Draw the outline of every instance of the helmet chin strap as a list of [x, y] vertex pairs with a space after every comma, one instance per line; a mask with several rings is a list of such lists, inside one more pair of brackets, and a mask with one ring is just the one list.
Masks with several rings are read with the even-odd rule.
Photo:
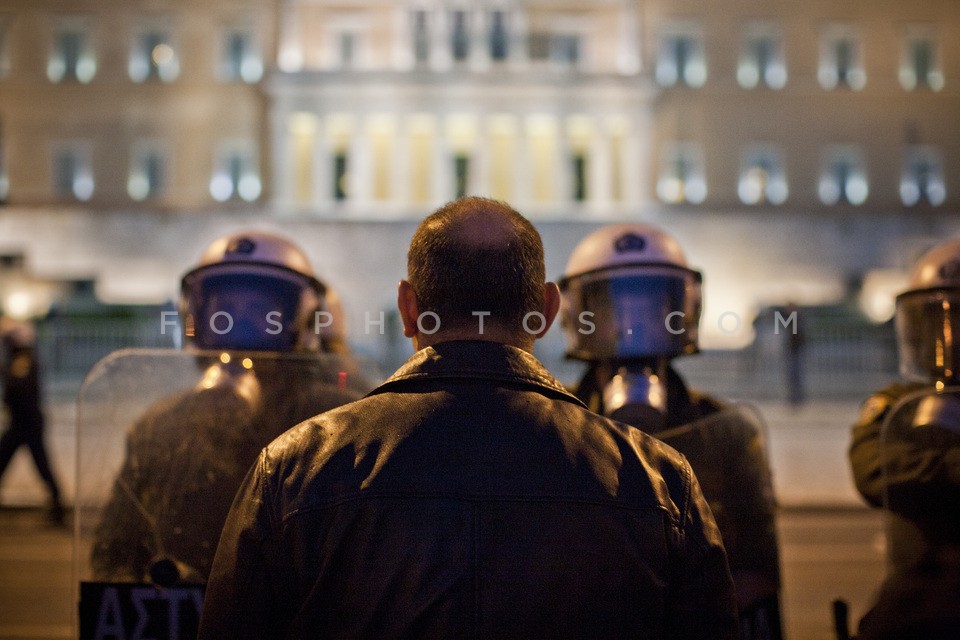
[[604, 413], [607, 417], [652, 431], [659, 430], [666, 426], [667, 403], [667, 385], [666, 370], [668, 359], [660, 359], [627, 362], [611, 367], [611, 375], [602, 390]]

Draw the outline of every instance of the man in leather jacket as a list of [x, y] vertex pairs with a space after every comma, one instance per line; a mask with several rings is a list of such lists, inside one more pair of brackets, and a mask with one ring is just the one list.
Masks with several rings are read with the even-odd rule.
[[544, 280], [543, 247], [531, 223], [503, 203], [481, 198], [463, 198], [440, 208], [419, 225], [408, 252], [408, 279], [399, 283], [398, 304], [404, 329], [417, 351], [392, 377], [361, 400], [306, 421], [265, 448], [240, 491], [229, 516], [213, 563], [199, 638], [561, 637], [736, 638], [738, 629], [733, 589], [719, 532], [690, 467], [676, 451], [630, 426], [592, 414], [531, 356], [534, 340], [545, 333], [559, 308], [559, 290]]

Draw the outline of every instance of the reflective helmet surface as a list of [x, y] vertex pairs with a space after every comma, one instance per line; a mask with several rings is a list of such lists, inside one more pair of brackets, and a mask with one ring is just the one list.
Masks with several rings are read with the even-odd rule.
[[651, 225], [635, 223], [607, 225], [586, 236], [575, 248], [559, 283], [561, 291], [561, 321], [567, 340], [567, 357], [590, 361], [670, 357], [697, 351], [697, 336], [701, 305], [702, 274], [689, 268], [681, 247], [671, 236]]
[[323, 317], [318, 321], [317, 312], [323, 311], [326, 288], [316, 277], [306, 255], [290, 240], [272, 233], [260, 231], [242, 231], [218, 239], [208, 246], [196, 267], [184, 275], [181, 284], [180, 310], [185, 340], [188, 345], [201, 349], [218, 349], [264, 351], [318, 350], [320, 343], [319, 330], [315, 330], [315, 324], [323, 324]]
[[956, 333], [960, 330], [960, 240], [952, 240], [936, 246], [919, 259], [913, 270], [908, 290], [897, 296], [895, 319], [901, 375], [919, 381], [933, 381], [954, 382], [960, 381], [960, 342]]

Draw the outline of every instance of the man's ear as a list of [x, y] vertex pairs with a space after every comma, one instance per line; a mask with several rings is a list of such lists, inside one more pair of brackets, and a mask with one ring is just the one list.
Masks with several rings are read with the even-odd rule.
[[405, 337], [411, 338], [418, 334], [417, 321], [419, 317], [419, 306], [413, 289], [409, 282], [405, 280], [401, 280], [398, 286], [398, 292], [397, 305], [403, 325], [403, 332]]
[[560, 306], [560, 292], [558, 286], [553, 282], [548, 282], [544, 284], [544, 303], [541, 312], [544, 316], [545, 320], [542, 330], [535, 335], [536, 340], [543, 337], [552, 325], [558, 313]]

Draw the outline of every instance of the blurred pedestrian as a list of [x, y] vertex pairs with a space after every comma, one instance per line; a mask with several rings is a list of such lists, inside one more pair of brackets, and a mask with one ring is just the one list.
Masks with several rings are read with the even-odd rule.
[[30, 452], [37, 471], [47, 487], [49, 494], [49, 518], [55, 524], [63, 524], [64, 510], [61, 500], [61, 492], [51, 466], [44, 444], [44, 434], [45, 420], [39, 367], [37, 357], [35, 329], [32, 324], [0, 315], [0, 340], [3, 348], [2, 363], [3, 402], [7, 412], [8, 422], [7, 429], [0, 438], [0, 480], [17, 449], [25, 445]]

